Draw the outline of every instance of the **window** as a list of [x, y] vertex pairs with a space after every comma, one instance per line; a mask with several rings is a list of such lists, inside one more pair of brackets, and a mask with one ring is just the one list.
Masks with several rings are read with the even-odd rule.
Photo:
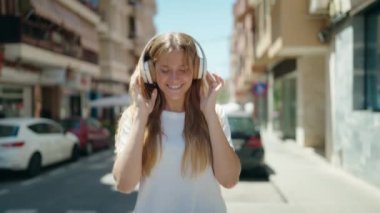
[[19, 128], [18, 126], [6, 125], [0, 125], [0, 137], [14, 137], [18, 135]]
[[354, 53], [353, 62], [354, 67], [353, 84], [353, 108], [357, 110], [366, 109], [376, 111], [380, 111], [380, 3], [377, 3], [365, 11], [360, 15], [356, 16], [352, 19], [352, 24], [354, 31], [354, 40], [353, 49]]
[[365, 71], [365, 42], [364, 35], [365, 37], [364, 16], [357, 16], [352, 19], [353, 33], [354, 38], [353, 41], [353, 55], [354, 53], [353, 60], [353, 108], [357, 110], [367, 109], [366, 108], [365, 86], [365, 80], [366, 76]]
[[136, 34], [136, 30], [135, 19], [133, 16], [129, 16], [128, 20], [130, 21], [128, 21], [129, 27], [129, 31], [128, 38], [132, 38], [131, 39], [135, 38]]
[[232, 134], [242, 133], [249, 134], [253, 132], [256, 132], [256, 129], [253, 121], [251, 117], [235, 116], [228, 116], [228, 121], [231, 131]]
[[137, 0], [128, 0], [128, 2], [127, 0], [128, 4], [132, 6], [137, 4], [139, 1]]
[[35, 133], [40, 134], [45, 134], [47, 133], [47, 129], [45, 125], [46, 124], [40, 123], [36, 124], [34, 124], [27, 127]]
[[52, 134], [61, 133], [63, 132], [61, 127], [56, 124], [44, 123], [37, 123], [39, 124], [34, 124], [29, 126], [29, 130], [30, 129], [34, 132], [38, 134]]
[[101, 128], [101, 125], [97, 120], [90, 118], [86, 120], [86, 122], [88, 126], [88, 127], [95, 128]]
[[364, 61], [365, 65], [365, 84], [364, 88], [365, 94], [365, 108], [370, 109], [376, 111], [380, 111], [380, 4], [377, 4], [368, 11], [365, 15], [364, 21], [365, 31], [365, 57]]
[[50, 124], [46, 124], [49, 132], [51, 134], [58, 134], [63, 132], [62, 128], [57, 124], [53, 123], [48, 123]]

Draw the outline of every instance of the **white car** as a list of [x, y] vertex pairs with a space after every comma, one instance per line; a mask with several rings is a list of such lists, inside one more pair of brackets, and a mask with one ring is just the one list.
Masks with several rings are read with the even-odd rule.
[[25, 170], [29, 176], [36, 176], [40, 171], [41, 167], [70, 159], [77, 160], [79, 156], [79, 145], [78, 138], [73, 134], [69, 132], [65, 132], [60, 124], [52, 120], [43, 118], [6, 118], [4, 119], [0, 119], [0, 169], [5, 169], [17, 171]]

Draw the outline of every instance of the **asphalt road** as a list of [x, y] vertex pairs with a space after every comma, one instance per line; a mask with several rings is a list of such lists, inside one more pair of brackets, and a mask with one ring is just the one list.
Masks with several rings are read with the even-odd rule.
[[[111, 171], [113, 160], [113, 153], [111, 149], [96, 153], [88, 157], [82, 157], [79, 161], [72, 163], [63, 163], [44, 169], [40, 175], [34, 178], [30, 179], [23, 177], [22, 174], [18, 173], [0, 171], [0, 213], [120, 213], [132, 212], [137, 196], [137, 191], [130, 194], [123, 194], [115, 191], [112, 180]], [[258, 177], [253, 174], [243, 172], [240, 183], [232, 189], [222, 189], [228, 208], [232, 212], [248, 204], [251, 205], [257, 203], [284, 203], [286, 200], [267, 179], [267, 177], [261, 173]]]
[[89, 157], [85, 157], [74, 163], [64, 163], [45, 169], [41, 175], [31, 179], [25, 179], [21, 174], [5, 172], [0, 172], [0, 212], [13, 213], [97, 213], [120, 213], [124, 213], [132, 210], [136, 201], [137, 193], [126, 195], [115, 191], [109, 180], [113, 161], [111, 150], [106, 150], [95, 154]]

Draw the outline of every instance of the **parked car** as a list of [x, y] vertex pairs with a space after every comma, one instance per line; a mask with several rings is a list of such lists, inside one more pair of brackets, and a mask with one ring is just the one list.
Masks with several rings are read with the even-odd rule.
[[72, 133], [65, 132], [62, 126], [53, 120], [42, 118], [7, 118], [3, 119], [0, 119], [0, 169], [19, 170], [25, 170], [29, 176], [33, 176], [37, 175], [42, 167], [69, 159], [73, 160], [77, 160], [79, 156], [79, 145], [78, 138]]
[[106, 128], [97, 120], [92, 118], [71, 117], [73, 118], [67, 118], [62, 120], [61, 123], [65, 130], [71, 132], [77, 136], [79, 140], [80, 147], [80, 151], [86, 154], [90, 154], [97, 150], [110, 147], [112, 143], [112, 137], [110, 131]]
[[252, 170], [257, 168], [263, 166], [264, 162], [264, 148], [261, 139], [260, 132], [255, 125], [251, 114], [243, 111], [236, 111], [232, 112], [228, 112], [227, 115], [228, 120], [231, 131], [232, 142], [236, 152], [240, 159], [242, 168], [244, 170]]

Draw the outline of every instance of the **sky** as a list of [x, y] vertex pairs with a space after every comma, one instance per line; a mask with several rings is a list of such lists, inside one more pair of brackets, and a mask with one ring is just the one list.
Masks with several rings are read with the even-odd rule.
[[229, 55], [230, 43], [230, 38], [233, 26], [233, 6], [234, 0], [156, 0], [157, 12], [154, 18], [154, 22], [156, 26], [157, 33], [172, 32], [183, 32], [188, 34], [195, 38], [200, 44], [205, 53], [207, 61], [207, 67], [210, 72], [216, 73], [227, 79], [230, 75], [229, 71], [230, 63]]

